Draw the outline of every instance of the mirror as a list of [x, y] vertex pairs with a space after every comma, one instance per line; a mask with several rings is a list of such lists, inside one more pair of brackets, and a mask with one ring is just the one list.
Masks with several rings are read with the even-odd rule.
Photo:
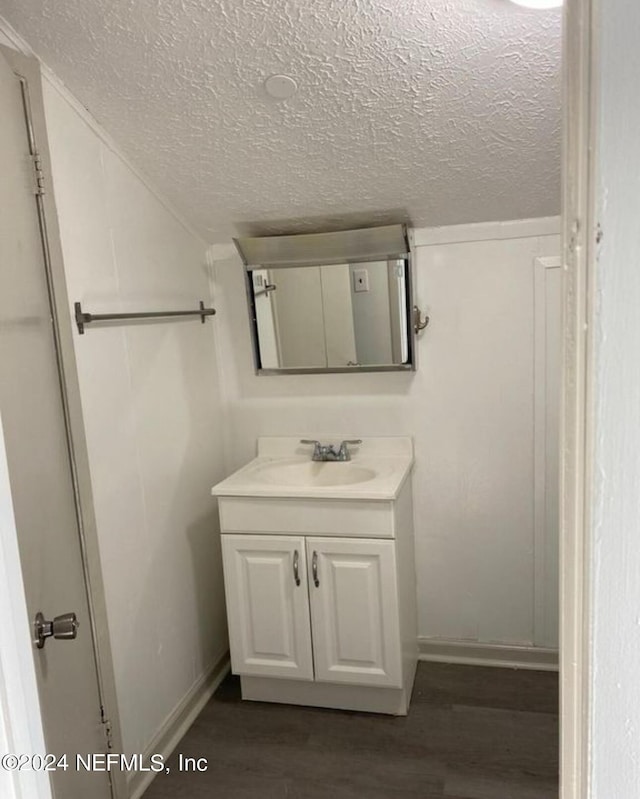
[[406, 366], [408, 361], [408, 312], [406, 298], [406, 260], [355, 263], [255, 270], [249, 273], [260, 369], [278, 370], [327, 369]]
[[[411, 320], [411, 275], [409, 258], [403, 225], [360, 231], [343, 231], [337, 234], [321, 234], [242, 240], [235, 241], [245, 261], [248, 297], [257, 374], [410, 370], [414, 368]], [[401, 238], [381, 245], [379, 230], [401, 232]], [[249, 251], [253, 260], [281, 260], [267, 264], [246, 263]], [[396, 250], [395, 256], [372, 254], [376, 251], [389, 252], [390, 248]], [[372, 252], [371, 258], [356, 257], [359, 252]], [[378, 235], [378, 241], [368, 240], [364, 234]], [[336, 260], [342, 252], [351, 257], [340, 261]], [[323, 261], [314, 261], [318, 253], [326, 257]], [[345, 238], [349, 234], [358, 234], [358, 240]], [[278, 251], [274, 257], [276, 239]]]

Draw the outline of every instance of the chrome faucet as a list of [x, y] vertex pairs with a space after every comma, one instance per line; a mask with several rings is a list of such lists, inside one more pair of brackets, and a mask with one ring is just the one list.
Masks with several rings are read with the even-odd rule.
[[340, 461], [342, 462], [351, 460], [351, 454], [349, 450], [349, 445], [357, 445], [362, 443], [362, 439], [344, 440], [340, 443], [338, 450], [332, 445], [326, 445], [316, 440], [301, 439], [300, 443], [314, 446], [312, 457], [312, 461]]

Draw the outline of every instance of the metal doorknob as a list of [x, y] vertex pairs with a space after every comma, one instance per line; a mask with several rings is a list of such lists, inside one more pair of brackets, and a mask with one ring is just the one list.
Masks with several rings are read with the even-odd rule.
[[57, 616], [51, 621], [46, 620], [41, 612], [38, 612], [35, 617], [34, 627], [35, 631], [35, 642], [39, 650], [43, 648], [47, 638], [52, 637], [59, 639], [75, 639], [77, 636], [77, 630], [80, 625], [74, 612], [67, 613]]

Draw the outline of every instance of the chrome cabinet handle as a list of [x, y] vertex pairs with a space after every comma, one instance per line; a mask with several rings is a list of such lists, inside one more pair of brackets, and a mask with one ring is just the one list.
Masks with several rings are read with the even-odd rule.
[[312, 558], [312, 571], [313, 579], [315, 587], [319, 587], [320, 583], [319, 584], [318, 569], [318, 553], [314, 550]]
[[293, 562], [293, 573], [296, 586], [300, 586], [301, 582], [299, 574], [299, 553], [297, 549], [294, 551]]

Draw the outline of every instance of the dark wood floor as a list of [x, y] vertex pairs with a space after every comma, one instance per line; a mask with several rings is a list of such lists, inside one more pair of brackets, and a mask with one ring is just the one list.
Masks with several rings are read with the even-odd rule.
[[[409, 716], [405, 718], [240, 701], [239, 680], [228, 676], [186, 735], [169, 762], [170, 774], [158, 774], [143, 799], [436, 799], [558, 799], [558, 681], [555, 673], [423, 663], [419, 665]], [[208, 770], [204, 773], [179, 773], [177, 756], [207, 758]]]

